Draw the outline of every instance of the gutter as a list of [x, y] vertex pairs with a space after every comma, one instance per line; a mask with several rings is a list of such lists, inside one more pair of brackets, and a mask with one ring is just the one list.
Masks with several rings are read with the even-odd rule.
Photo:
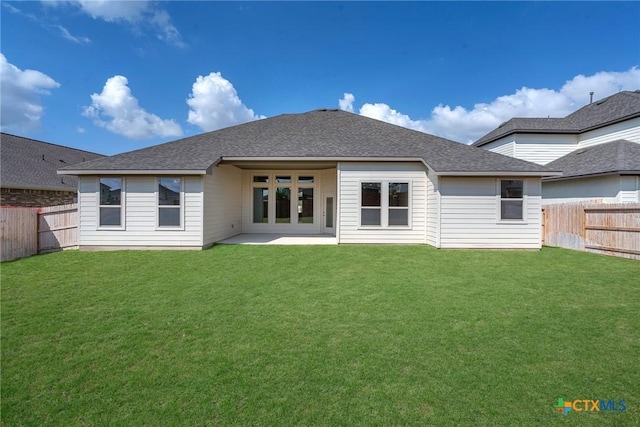
[[207, 169], [203, 170], [199, 169], [184, 169], [170, 170], [164, 169], [144, 170], [138, 169], [134, 170], [118, 169], [109, 170], [103, 169], [81, 170], [73, 170], [57, 170], [57, 175], [204, 175], [207, 173]]
[[438, 176], [539, 176], [543, 177], [548, 176], [553, 177], [562, 175], [562, 172], [550, 171], [483, 171], [479, 172], [447, 171], [441, 171], [439, 172], [433, 172]]
[[617, 175], [640, 175], [640, 170], [622, 170], [620, 171], [613, 171], [590, 173], [586, 174], [559, 176], [555, 177], [543, 178], [543, 182], [553, 182], [574, 179], [590, 178], [595, 177]]

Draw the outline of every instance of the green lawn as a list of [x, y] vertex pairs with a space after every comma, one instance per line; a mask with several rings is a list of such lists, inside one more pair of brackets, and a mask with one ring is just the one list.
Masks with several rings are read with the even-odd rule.
[[[332, 425], [640, 425], [640, 262], [551, 248], [540, 251], [445, 251], [423, 246], [218, 246], [201, 252], [169, 251], [88, 253], [72, 251], [39, 256], [2, 264], [1, 337], [1, 425]], [[625, 399], [626, 412], [570, 412], [566, 417], [553, 409], [558, 399]]]

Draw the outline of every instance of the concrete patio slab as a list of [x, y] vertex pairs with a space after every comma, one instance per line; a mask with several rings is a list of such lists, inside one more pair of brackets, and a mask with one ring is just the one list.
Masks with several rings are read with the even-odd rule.
[[219, 242], [221, 244], [237, 244], [260, 245], [337, 245], [337, 240], [335, 236], [327, 234], [319, 235], [295, 235], [273, 234], [258, 234], [248, 233], [246, 234], [240, 234]]

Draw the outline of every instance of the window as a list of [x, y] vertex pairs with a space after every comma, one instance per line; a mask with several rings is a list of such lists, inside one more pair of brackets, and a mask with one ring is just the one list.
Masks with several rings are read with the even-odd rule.
[[524, 200], [524, 184], [523, 180], [501, 180], [500, 183], [500, 218], [503, 220], [524, 220], [524, 208], [523, 210]]
[[261, 187], [253, 187], [253, 223], [268, 223], [268, 205], [269, 189]]
[[301, 225], [314, 223], [314, 217], [315, 175], [305, 175], [285, 174], [281, 172], [276, 174], [254, 174], [251, 179], [252, 193], [252, 223], [257, 224], [297, 224]]
[[276, 223], [291, 223], [291, 188], [287, 187], [276, 187]]
[[405, 226], [409, 226], [409, 182], [362, 182], [361, 187], [360, 226], [380, 226], [384, 227]]
[[175, 177], [164, 177], [158, 179], [158, 227], [181, 227], [182, 197], [182, 179]]
[[332, 197], [327, 197], [326, 200], [326, 214], [325, 227], [328, 228], [333, 228], [334, 226], [334, 207], [333, 209], [334, 202], [334, 198]]
[[123, 178], [100, 178], [99, 183], [99, 227], [122, 227], [122, 206]]
[[298, 223], [305, 223], [309, 224], [313, 223], [313, 198], [314, 188], [299, 188], [298, 193], [298, 202], [297, 206], [298, 214]]
[[393, 225], [408, 226], [408, 183], [403, 183], [391, 182], [388, 184], [389, 196], [388, 194], [389, 202], [388, 223], [391, 227]]
[[361, 185], [361, 225], [381, 225], [381, 183], [367, 182], [363, 182]]

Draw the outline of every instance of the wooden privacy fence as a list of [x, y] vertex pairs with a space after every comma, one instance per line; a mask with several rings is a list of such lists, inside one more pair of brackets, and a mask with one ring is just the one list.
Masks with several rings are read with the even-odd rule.
[[610, 255], [620, 257], [635, 259], [640, 259], [640, 204], [636, 203], [614, 204], [603, 204], [591, 202], [572, 203], [548, 205], [543, 208], [543, 244]]
[[12, 208], [4, 207], [0, 209], [0, 234], [1, 248], [0, 261], [6, 261], [35, 254], [38, 248], [36, 228], [37, 222], [37, 209], [33, 208]]
[[6, 261], [39, 253], [54, 251], [77, 246], [77, 235], [78, 213], [77, 204], [64, 205], [41, 208], [18, 208], [4, 207], [0, 209], [0, 220], [1, 224], [0, 237], [2, 248], [0, 259]]
[[38, 214], [38, 227], [37, 231], [38, 237], [38, 252], [44, 252], [53, 251], [67, 248], [76, 247], [78, 243], [78, 211], [77, 204], [64, 205], [40, 208]]

